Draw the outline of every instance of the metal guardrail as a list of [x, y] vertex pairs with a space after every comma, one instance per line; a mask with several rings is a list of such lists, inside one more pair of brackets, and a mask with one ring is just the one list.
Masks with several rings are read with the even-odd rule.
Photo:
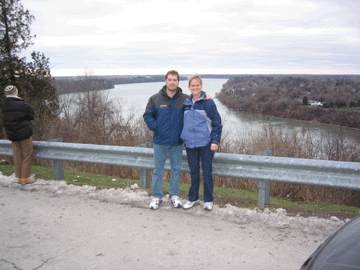
[[[213, 175], [259, 181], [259, 197], [258, 206], [262, 208], [269, 203], [270, 183], [275, 182], [310, 185], [360, 190], [360, 163], [289, 158], [266, 156], [268, 154], [255, 156], [223, 153], [216, 153], [213, 162]], [[83, 162], [136, 168], [140, 170], [140, 188], [145, 188], [150, 187], [151, 181], [151, 170], [154, 169], [153, 154], [153, 149], [146, 145], [142, 145], [142, 147], [129, 147], [102, 145], [68, 143], [43, 141], [34, 141], [34, 158], [47, 159], [54, 161], [54, 179], [63, 179], [63, 161]], [[12, 156], [13, 154], [10, 140], [0, 140], [0, 156]], [[181, 172], [190, 172], [187, 162], [186, 153], [184, 150], [183, 155], [183, 163]], [[165, 165], [165, 170], [171, 170], [169, 159]]]

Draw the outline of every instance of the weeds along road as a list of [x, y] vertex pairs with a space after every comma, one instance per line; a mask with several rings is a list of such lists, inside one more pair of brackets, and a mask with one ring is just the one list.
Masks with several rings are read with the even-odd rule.
[[14, 177], [0, 175], [0, 269], [171, 269], [294, 269], [298, 269], [306, 259], [329, 235], [345, 223], [335, 218], [331, 219], [289, 217], [281, 210], [273, 213], [238, 208], [230, 206], [223, 208], [214, 207], [212, 212], [204, 212], [202, 205], [189, 210], [173, 209], [166, 197], [158, 210], [148, 210], [150, 198], [144, 191], [120, 190], [97, 190], [91, 187], [68, 185], [62, 181], [48, 181], [38, 180], [35, 184], [23, 186], [17, 184]]

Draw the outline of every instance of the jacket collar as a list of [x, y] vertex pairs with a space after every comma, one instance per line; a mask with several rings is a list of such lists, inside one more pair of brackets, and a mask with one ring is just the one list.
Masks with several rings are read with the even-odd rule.
[[9, 98], [22, 99], [16, 95], [7, 95], [4, 97]]
[[[167, 95], [166, 90], [166, 85], [164, 85], [160, 91], [161, 94], [169, 98], [171, 98]], [[177, 89], [176, 94], [172, 97], [178, 96], [181, 92], [182, 94], [182, 89], [179, 87], [177, 87]]]
[[[193, 101], [193, 96], [192, 94], [187, 98], [186, 98], [183, 104], [186, 105], [190, 105], [194, 104]], [[206, 95], [205, 92], [201, 91], [201, 93], [200, 97], [196, 102], [200, 101], [201, 100], [205, 100]]]

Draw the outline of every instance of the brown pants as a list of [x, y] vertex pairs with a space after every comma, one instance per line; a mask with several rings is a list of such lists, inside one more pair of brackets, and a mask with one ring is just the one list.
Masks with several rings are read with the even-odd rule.
[[15, 170], [15, 176], [18, 178], [29, 178], [31, 174], [31, 167], [33, 155], [33, 142], [31, 136], [30, 138], [20, 141], [12, 142], [13, 155]]

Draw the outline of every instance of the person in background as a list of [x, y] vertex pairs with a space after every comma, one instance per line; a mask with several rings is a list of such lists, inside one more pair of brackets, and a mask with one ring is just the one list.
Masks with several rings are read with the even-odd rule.
[[169, 155], [171, 166], [171, 173], [169, 189], [170, 197], [171, 202], [176, 209], [182, 206], [181, 200], [179, 199], [180, 187], [179, 189], [180, 174], [180, 170], [182, 163], [182, 155], [183, 143], [180, 137], [183, 124], [183, 102], [189, 96], [182, 92], [182, 89], [178, 87], [180, 78], [178, 71], [172, 70], [165, 75], [165, 84], [159, 92], [149, 98], [144, 115], [144, 120], [151, 131], [153, 131], [154, 155], [153, 187], [152, 194], [153, 198], [149, 206], [150, 209], [157, 209], [162, 201], [163, 193], [162, 194], [163, 172], [167, 154]]
[[34, 132], [31, 120], [33, 120], [35, 116], [34, 109], [26, 102], [18, 96], [18, 91], [16, 87], [12, 85], [10, 85], [5, 88], [5, 100], [2, 105], [3, 125], [5, 129], [7, 138], [12, 142], [13, 155], [15, 170], [15, 176], [19, 179], [18, 183], [24, 185], [33, 183], [37, 180], [29, 179], [31, 173], [31, 166], [33, 154], [33, 147], [32, 136]]
[[201, 159], [204, 183], [204, 210], [212, 210], [213, 206], [213, 188], [212, 165], [214, 154], [218, 147], [221, 136], [222, 129], [221, 118], [218, 112], [215, 104], [213, 100], [205, 100], [205, 94], [202, 90], [203, 86], [201, 77], [198, 75], [194, 75], [189, 78], [189, 88], [192, 94], [184, 101], [184, 124], [181, 137], [185, 144], [188, 162], [190, 170], [191, 180], [191, 186], [188, 194], [189, 200], [184, 204], [183, 208], [188, 209], [200, 204], [199, 197], [200, 173], [200, 161]]

